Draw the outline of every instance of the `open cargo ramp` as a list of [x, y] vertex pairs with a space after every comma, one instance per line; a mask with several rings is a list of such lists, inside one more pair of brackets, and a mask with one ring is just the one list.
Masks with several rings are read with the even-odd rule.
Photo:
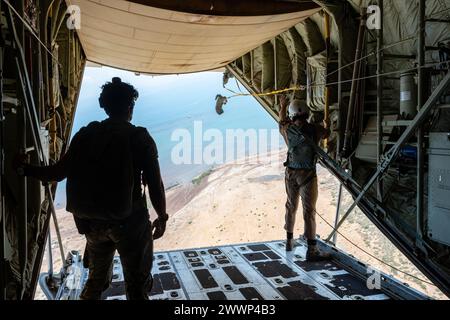
[[[423, 300], [429, 298], [388, 276], [374, 271], [361, 262], [337, 249], [320, 242], [321, 247], [332, 254], [334, 260], [327, 262], [305, 262], [307, 246], [303, 240], [297, 240], [295, 251], [286, 254], [284, 241], [276, 241], [264, 243], [243, 244], [155, 253], [153, 271], [153, 287], [148, 297], [153, 300], [390, 300], [394, 299]], [[60, 287], [50, 290], [46, 284], [47, 274], [41, 275], [41, 287], [50, 300], [77, 300], [87, 279], [88, 270], [84, 268], [80, 254], [72, 251], [69, 255], [66, 271], [67, 275]], [[115, 257], [111, 285], [103, 294], [103, 300], [126, 300], [124, 279], [119, 257]], [[379, 277], [374, 283], [371, 277]], [[380, 286], [376, 286], [378, 279]]]

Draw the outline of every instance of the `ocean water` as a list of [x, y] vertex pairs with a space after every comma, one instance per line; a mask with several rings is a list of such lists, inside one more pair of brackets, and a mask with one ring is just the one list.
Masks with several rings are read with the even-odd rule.
[[[132, 124], [146, 127], [156, 142], [158, 148], [160, 164], [163, 178], [166, 187], [188, 182], [215, 165], [210, 163], [184, 164], [175, 164], [172, 155], [173, 149], [179, 144], [181, 140], [172, 140], [172, 135], [178, 130], [188, 131], [192, 136], [192, 142], [191, 151], [192, 155], [197, 151], [193, 142], [195, 123], [201, 123], [204, 132], [210, 129], [214, 129], [226, 136], [227, 130], [255, 130], [259, 134], [261, 130], [267, 130], [270, 138], [271, 131], [277, 131], [277, 124], [253, 97], [237, 97], [229, 100], [228, 104], [224, 107], [225, 113], [219, 117], [215, 111], [215, 98], [217, 94], [228, 96], [234, 95], [222, 87], [222, 73], [216, 72], [208, 72], [184, 75], [156, 76], [137, 75], [133, 73], [109, 68], [87, 68], [83, 80], [73, 130], [73, 135], [82, 127], [93, 121], [100, 121], [105, 119], [106, 115], [98, 104], [98, 98], [103, 84], [116, 76], [121, 77], [123, 81], [134, 85], [141, 95], [136, 104]], [[65, 207], [65, 181], [58, 186], [56, 201], [57, 207]], [[268, 139], [267, 151], [283, 147], [283, 141], [278, 134], [273, 140]], [[243, 87], [238, 85], [233, 78], [226, 87], [236, 92], [247, 93]], [[246, 145], [244, 153], [250, 155], [255, 154], [255, 150], [251, 149]], [[205, 141], [197, 149], [206, 147], [209, 142]], [[225, 154], [227, 146], [225, 141], [223, 148]], [[265, 152], [264, 148], [260, 148], [256, 152]], [[240, 153], [235, 156], [240, 157], [245, 154]]]

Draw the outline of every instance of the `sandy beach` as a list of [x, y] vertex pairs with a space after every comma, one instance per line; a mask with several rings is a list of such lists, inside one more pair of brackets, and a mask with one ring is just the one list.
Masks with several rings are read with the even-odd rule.
[[[168, 223], [166, 235], [155, 243], [155, 251], [161, 251], [241, 243], [284, 239], [285, 233], [283, 229], [285, 200], [284, 173], [285, 149], [260, 157], [252, 157], [238, 163], [229, 163], [207, 172], [187, 184], [177, 186], [167, 191], [168, 212], [171, 218]], [[426, 279], [381, 233], [359, 210], [355, 210], [342, 227], [341, 232], [351, 241], [380, 259], [406, 272], [422, 279]], [[435, 287], [405, 275], [368, 256], [342, 237], [338, 237], [338, 246], [359, 259], [380, 270], [437, 299], [447, 298]], [[335, 216], [339, 183], [326, 169], [318, 167], [319, 185], [319, 198], [317, 210], [328, 222], [333, 223]], [[58, 216], [65, 250], [84, 250], [84, 238], [77, 233], [71, 214], [60, 209]], [[321, 218], [317, 217], [318, 233], [323, 238], [327, 237], [331, 229]], [[61, 263], [57, 249], [56, 237], [52, 236], [52, 243], [56, 267]], [[302, 213], [300, 208], [296, 226], [296, 236], [301, 234], [303, 229]], [[345, 191], [341, 207], [343, 211], [350, 206], [352, 199]], [[46, 258], [43, 263], [43, 273], [47, 270]], [[43, 298], [39, 289], [36, 298]], [[152, 212], [152, 220], [156, 216]]]

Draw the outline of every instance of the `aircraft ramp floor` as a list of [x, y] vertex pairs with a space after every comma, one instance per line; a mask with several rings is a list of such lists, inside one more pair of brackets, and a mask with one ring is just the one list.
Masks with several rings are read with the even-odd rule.
[[[297, 240], [295, 251], [286, 254], [284, 241], [276, 241], [264, 243], [245, 244], [155, 253], [152, 273], [154, 280], [153, 287], [149, 295], [150, 299], [177, 300], [350, 300], [429, 299], [427, 297], [389, 276], [377, 272], [359, 261], [337, 249], [320, 241], [321, 248], [333, 254], [333, 260], [326, 262], [305, 262], [306, 246], [302, 240]], [[88, 270], [83, 268], [80, 253], [71, 251], [65, 271], [67, 275], [53, 297], [45, 284], [46, 274], [42, 274], [40, 283], [49, 298], [57, 300], [77, 300], [88, 275]], [[125, 300], [124, 278], [119, 256], [114, 261], [112, 283], [102, 296], [106, 300]]]

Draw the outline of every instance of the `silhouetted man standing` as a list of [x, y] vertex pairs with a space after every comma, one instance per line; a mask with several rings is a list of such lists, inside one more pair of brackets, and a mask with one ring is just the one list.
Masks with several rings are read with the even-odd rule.
[[[89, 278], [80, 297], [84, 300], [98, 300], [109, 283], [109, 272], [116, 249], [119, 253], [123, 267], [128, 299], [147, 299], [152, 282], [151, 272], [153, 255], [153, 240], [162, 237], [165, 231], [167, 219], [165, 193], [160, 171], [156, 144], [145, 128], [137, 127], [131, 124], [134, 106], [139, 94], [133, 86], [122, 82], [120, 78], [114, 78], [104, 85], [99, 101], [109, 118], [101, 122], [94, 122], [83, 128], [75, 135], [68, 151], [57, 164], [47, 167], [35, 167], [24, 165], [17, 172], [44, 181], [61, 181], [67, 177], [67, 211], [72, 212], [79, 232], [86, 235], [89, 272]], [[151, 226], [144, 187], [148, 184], [151, 203], [159, 217]]]

